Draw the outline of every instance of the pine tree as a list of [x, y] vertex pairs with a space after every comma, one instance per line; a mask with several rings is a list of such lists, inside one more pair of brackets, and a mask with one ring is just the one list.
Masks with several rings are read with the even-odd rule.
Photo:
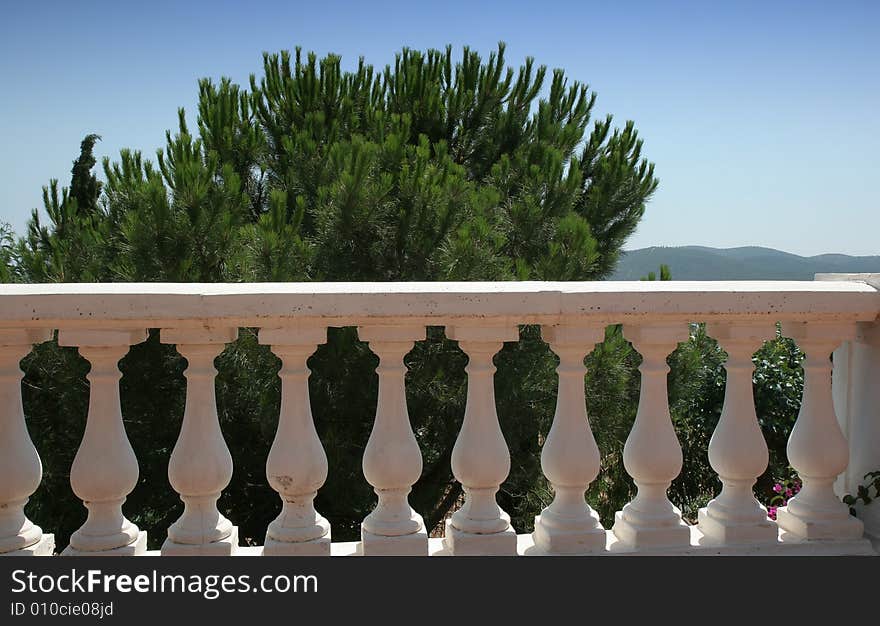
[[101, 280], [102, 276], [103, 254], [102, 248], [109, 225], [105, 220], [105, 215], [99, 203], [102, 185], [92, 172], [95, 162], [93, 151], [95, 144], [100, 138], [97, 134], [89, 134], [82, 141], [78, 158], [73, 162], [70, 187], [63, 187], [59, 194], [58, 179], [52, 179], [48, 186], [43, 187], [43, 204], [51, 226], [42, 226], [37, 209], [33, 209], [26, 239], [18, 247], [17, 260], [19, 271], [29, 282], [59, 282]]
[[[672, 280], [671, 271], [668, 265], [662, 264], [660, 266], [660, 281], [668, 281]], [[647, 276], [640, 278], [641, 281], [653, 281], [657, 280], [657, 276], [654, 271], [650, 271]]]
[[5, 283], [15, 282], [18, 277], [17, 269], [15, 265], [16, 261], [16, 249], [14, 233], [10, 225], [4, 222], [0, 222], [0, 284]]

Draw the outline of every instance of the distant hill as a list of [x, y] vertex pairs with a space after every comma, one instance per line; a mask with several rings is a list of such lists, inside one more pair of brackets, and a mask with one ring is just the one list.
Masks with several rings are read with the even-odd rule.
[[806, 257], [762, 247], [743, 247], [722, 249], [699, 246], [652, 247], [627, 251], [623, 253], [611, 280], [638, 280], [652, 271], [659, 275], [659, 265], [664, 264], [669, 265], [673, 280], [812, 280], [816, 273], [830, 272], [839, 273], [880, 273], [880, 256], [852, 256], [840, 254], [828, 254]]

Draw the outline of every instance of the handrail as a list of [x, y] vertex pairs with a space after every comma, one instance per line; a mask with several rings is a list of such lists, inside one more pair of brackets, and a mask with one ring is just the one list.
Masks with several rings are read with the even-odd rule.
[[630, 323], [648, 319], [679, 321], [766, 319], [775, 321], [796, 320], [872, 321], [880, 311], [880, 291], [866, 283], [847, 281], [726, 281], [704, 282], [672, 281], [595, 282], [275, 283], [113, 283], [9, 284], [0, 286], [0, 328], [26, 328], [89, 327], [100, 321], [102, 327], [212, 326], [221, 321], [223, 326], [260, 327], [283, 321], [320, 322], [326, 326], [350, 326], [401, 322], [441, 325], [469, 319], [504, 324], [559, 324], [575, 318], [598, 323]]

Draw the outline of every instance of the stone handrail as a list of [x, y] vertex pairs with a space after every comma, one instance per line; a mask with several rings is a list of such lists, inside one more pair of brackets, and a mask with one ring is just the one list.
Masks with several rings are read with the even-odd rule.
[[[122, 424], [118, 361], [153, 328], [187, 360], [187, 396], [181, 432], [169, 460], [169, 481], [185, 505], [183, 514], [168, 530], [162, 555], [233, 555], [254, 550], [239, 547], [236, 526], [219, 512], [215, 503], [231, 478], [234, 464], [217, 419], [213, 360], [243, 327], [258, 328], [258, 336], [281, 360], [282, 399], [278, 427], [267, 461], [267, 480], [283, 500], [280, 515], [268, 525], [262, 555], [387, 554], [419, 555], [697, 553], [795, 553], [868, 554], [880, 528], [875, 518], [850, 516], [838, 493], [858, 480], [849, 458], [861, 469], [880, 467], [880, 399], [871, 380], [880, 368], [879, 295], [876, 275], [821, 275], [816, 281], [399, 283], [100, 284], [0, 285], [0, 554], [53, 554], [55, 540], [24, 516], [24, 506], [41, 481], [41, 464], [26, 427], [21, 398], [19, 362], [34, 345], [57, 336], [60, 346], [75, 346], [90, 363], [90, 402], [85, 432], [70, 473], [72, 490], [88, 509], [87, 521], [73, 535], [63, 554], [146, 555], [146, 534], [122, 514], [122, 504], [138, 480], [138, 464]], [[331, 527], [312, 502], [331, 469], [311, 419], [306, 360], [326, 338], [327, 327], [354, 326], [379, 359], [379, 394], [375, 423], [363, 457], [364, 476], [378, 494], [378, 505], [363, 521], [361, 541], [349, 547], [331, 543]], [[560, 360], [556, 416], [542, 448], [541, 467], [556, 492], [553, 502], [536, 518], [533, 534], [518, 536], [494, 497], [512, 462], [495, 412], [493, 357], [505, 342], [518, 341], [520, 324], [540, 324], [543, 338]], [[452, 453], [452, 472], [464, 489], [465, 502], [446, 523], [444, 539], [429, 539], [421, 516], [408, 503], [408, 493], [422, 472], [421, 452], [409, 424], [404, 384], [404, 357], [430, 326], [442, 326], [468, 356], [468, 393], [463, 424]], [[666, 492], [682, 468], [682, 452], [671, 423], [666, 390], [667, 356], [686, 338], [690, 322], [703, 322], [728, 354], [725, 404], [707, 453], [723, 487], [700, 513], [698, 524], [688, 526]], [[624, 466], [639, 490], [606, 531], [583, 495], [599, 471], [600, 456], [586, 416], [583, 358], [601, 341], [607, 324], [623, 324], [624, 335], [642, 356], [639, 409], [624, 450]], [[788, 444], [789, 459], [804, 485], [773, 522], [751, 492], [755, 481], [766, 469], [769, 454], [756, 418], [752, 394], [752, 354], [773, 334], [777, 321], [806, 353], [803, 404]], [[831, 355], [835, 350], [833, 394]]]

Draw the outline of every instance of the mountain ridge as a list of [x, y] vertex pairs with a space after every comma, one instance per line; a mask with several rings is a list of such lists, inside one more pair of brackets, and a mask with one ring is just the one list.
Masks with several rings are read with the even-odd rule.
[[617, 266], [609, 280], [639, 280], [650, 272], [659, 273], [660, 264], [669, 265], [673, 280], [812, 280], [816, 273], [880, 273], [880, 256], [855, 256], [837, 253], [827, 253], [811, 256], [803, 256], [761, 246], [745, 246], [730, 248], [696, 246], [655, 246], [622, 252]]

